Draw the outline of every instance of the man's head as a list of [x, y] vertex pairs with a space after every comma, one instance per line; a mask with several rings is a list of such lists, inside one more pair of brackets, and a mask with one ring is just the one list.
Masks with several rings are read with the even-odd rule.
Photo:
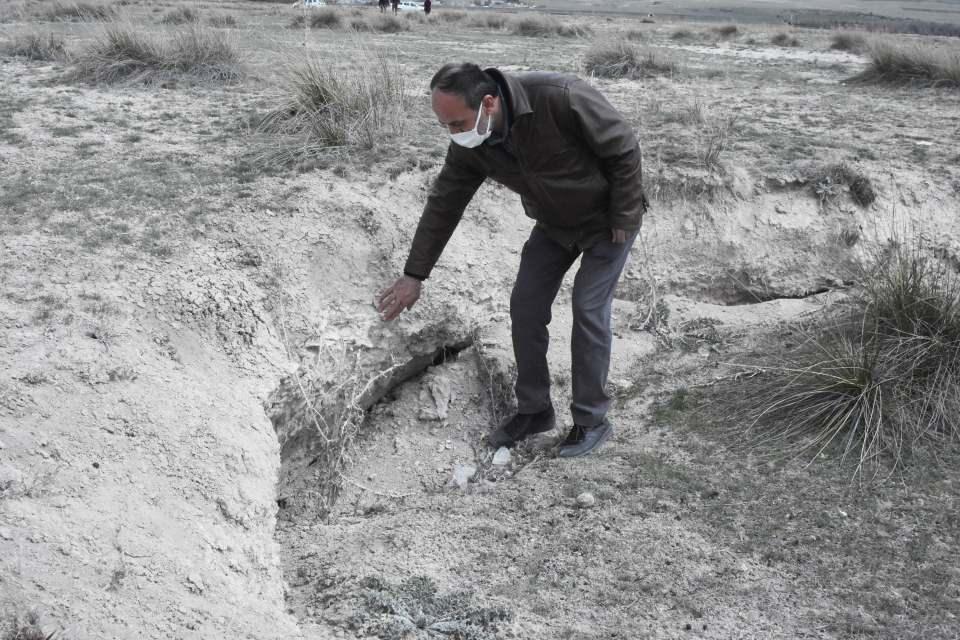
[[490, 122], [497, 123], [501, 107], [497, 83], [477, 65], [469, 63], [449, 63], [441, 68], [433, 77], [430, 84], [433, 110], [441, 124], [445, 126], [451, 134], [456, 134], [471, 131], [479, 122], [478, 133], [482, 134], [486, 132]]

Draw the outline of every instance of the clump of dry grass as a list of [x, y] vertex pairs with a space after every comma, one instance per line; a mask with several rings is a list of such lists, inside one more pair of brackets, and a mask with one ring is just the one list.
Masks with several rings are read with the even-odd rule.
[[515, 19], [510, 24], [511, 34], [530, 37], [549, 37], [553, 36], [572, 37], [585, 37], [591, 34], [592, 30], [585, 26], [574, 24], [564, 24], [548, 16], [537, 16], [531, 15]]
[[111, 5], [88, 2], [63, 2], [57, 1], [49, 5], [38, 15], [41, 19], [52, 20], [67, 20], [71, 21], [86, 20], [112, 20], [117, 14]]
[[739, 26], [732, 24], [714, 27], [710, 30], [721, 38], [730, 38], [739, 34]]
[[673, 61], [663, 57], [654, 50], [637, 47], [623, 40], [616, 40], [611, 42], [596, 42], [586, 52], [583, 63], [585, 71], [591, 75], [599, 77], [635, 79], [660, 75], [676, 75], [680, 67]]
[[441, 12], [438, 12], [438, 17], [442, 20], [448, 22], [459, 22], [464, 20], [467, 16], [466, 12], [462, 11], [445, 11]]
[[259, 162], [288, 164], [300, 162], [329, 150], [350, 147], [372, 149], [385, 132], [390, 135], [402, 133], [407, 100], [404, 90], [404, 74], [396, 63], [378, 56], [372, 60], [362, 60], [349, 67], [339, 68], [317, 58], [310, 58], [293, 66], [288, 70], [287, 89], [289, 95], [283, 105], [269, 113], [258, 126], [258, 132], [269, 137], [272, 143], [258, 158]]
[[494, 30], [502, 30], [509, 22], [509, 18], [505, 14], [499, 13], [485, 13], [481, 14], [474, 14], [469, 17], [469, 26]]
[[865, 51], [867, 47], [867, 39], [863, 34], [847, 31], [842, 31], [834, 34], [831, 39], [831, 50], [848, 51], [858, 53]]
[[693, 40], [696, 36], [691, 30], [684, 28], [674, 30], [671, 34], [671, 39], [679, 41], [686, 40]]
[[396, 33], [406, 32], [410, 30], [410, 20], [403, 20], [393, 15], [385, 14], [381, 14], [374, 17], [369, 21], [362, 18], [355, 18], [350, 21], [350, 26], [353, 30], [365, 32]]
[[196, 24], [192, 24], [171, 33], [155, 36], [124, 22], [113, 22], [107, 24], [94, 38], [92, 43], [78, 56], [73, 74], [74, 79], [93, 83], [146, 82], [168, 79], [172, 77], [188, 77], [201, 81], [227, 82], [235, 80], [242, 76], [238, 50], [224, 34]]
[[181, 6], [164, 14], [160, 19], [160, 24], [177, 25], [196, 23], [200, 22], [200, 13], [192, 8], [187, 6]]
[[11, 43], [3, 47], [3, 52], [8, 55], [22, 57], [39, 61], [49, 61], [66, 60], [68, 57], [64, 41], [59, 35], [48, 33], [44, 34], [36, 33], [28, 33], [16, 36]]
[[762, 378], [756, 393], [750, 393], [745, 414], [758, 442], [795, 455], [808, 454], [818, 455], [838, 445], [842, 459], [855, 458], [858, 473], [885, 460], [901, 466], [915, 448], [931, 444], [935, 447], [960, 438], [960, 278], [951, 267], [936, 259], [922, 242], [905, 245], [893, 243], [883, 249], [861, 272], [853, 313], [813, 336], [785, 363], [770, 369]]
[[34, 610], [30, 610], [24, 615], [14, 614], [8, 624], [1, 625], [4, 627], [3, 640], [57, 640], [63, 636], [58, 628], [51, 631], [44, 631], [41, 622], [40, 615]]
[[795, 37], [785, 32], [781, 32], [771, 36], [771, 43], [778, 46], [787, 47], [797, 47], [800, 45], [800, 41]]
[[228, 14], [217, 14], [209, 16], [208, 23], [211, 26], [221, 28], [235, 28], [239, 26], [237, 19], [233, 16]]
[[310, 12], [309, 24], [311, 28], [328, 28], [333, 29], [342, 26], [342, 17], [340, 13], [334, 9], [328, 8], [321, 8], [321, 9]]
[[876, 83], [933, 87], [960, 88], [960, 49], [937, 48], [914, 44], [900, 44], [890, 41], [880, 40], [871, 44], [868, 49], [868, 55], [871, 61], [867, 69], [851, 80], [858, 83]]
[[824, 166], [808, 178], [808, 182], [812, 187], [822, 204], [835, 200], [842, 193], [848, 193], [853, 201], [861, 207], [870, 206], [876, 199], [876, 194], [871, 181], [867, 176], [850, 165], [841, 162]]

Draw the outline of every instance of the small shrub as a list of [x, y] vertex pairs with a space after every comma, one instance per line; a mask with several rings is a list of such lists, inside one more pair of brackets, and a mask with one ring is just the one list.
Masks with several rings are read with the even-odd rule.
[[261, 160], [268, 162], [292, 163], [332, 148], [349, 147], [374, 148], [383, 132], [401, 133], [407, 100], [404, 90], [403, 73], [396, 63], [379, 57], [373, 60], [360, 62], [346, 69], [337, 69], [314, 57], [288, 70], [287, 86], [290, 96], [286, 103], [268, 114], [257, 127], [260, 133], [279, 137], [281, 142], [279, 149], [267, 153]]
[[869, 46], [868, 55], [871, 61], [867, 69], [851, 80], [857, 83], [879, 83], [933, 87], [960, 88], [960, 50], [937, 49], [932, 47], [913, 44], [909, 45], [901, 45], [887, 41], [878, 41]]
[[349, 27], [356, 31], [371, 31], [371, 25], [364, 19], [360, 17], [357, 17], [350, 20]]
[[95, 83], [107, 83], [164, 80], [176, 76], [187, 76], [199, 80], [224, 82], [238, 79], [242, 74], [237, 50], [224, 34], [193, 24], [173, 33], [155, 37], [126, 23], [115, 22], [109, 24], [97, 35], [87, 49], [79, 55], [73, 75], [75, 79]]
[[630, 30], [626, 32], [625, 37], [628, 41], [635, 42], [641, 42], [646, 40], [647, 36], [646, 32], [639, 30]]
[[170, 25], [180, 25], [200, 22], [200, 13], [190, 7], [182, 6], [170, 11], [160, 18], [160, 23]]
[[511, 21], [511, 34], [530, 37], [548, 37], [552, 36], [579, 37], [586, 36], [593, 32], [586, 26], [563, 24], [548, 16], [525, 16]]
[[221, 28], [235, 28], [239, 26], [237, 19], [233, 16], [228, 14], [216, 14], [209, 17], [208, 22], [210, 26]]
[[56, 640], [61, 637], [60, 632], [56, 630], [45, 632], [41, 625], [40, 615], [35, 611], [31, 610], [23, 616], [17, 615], [14, 616], [9, 627], [4, 630], [3, 640]]
[[731, 25], [725, 25], [712, 28], [712, 31], [718, 36], [722, 38], [730, 38], [735, 36], [739, 34], [739, 29], [737, 25]]
[[688, 29], [682, 28], [674, 31], [671, 35], [671, 39], [679, 41], [682, 40], [691, 40], [695, 38], [695, 34]]
[[371, 30], [382, 33], [398, 33], [410, 30], [410, 26], [406, 23], [397, 17], [392, 15], [376, 15], [368, 26]]
[[800, 43], [798, 39], [785, 32], [780, 32], [771, 37], [771, 43], [778, 46], [787, 47], [796, 47], [800, 45]]
[[336, 10], [328, 8], [324, 8], [310, 13], [310, 24], [311, 28], [329, 28], [331, 29], [340, 27], [342, 23], [342, 17]]
[[847, 192], [857, 205], [864, 207], [868, 206], [876, 200], [876, 193], [869, 178], [846, 163], [839, 163], [826, 166], [810, 177], [808, 181], [812, 186], [815, 193], [823, 204], [834, 199], [842, 193]]
[[506, 15], [497, 13], [484, 13], [482, 14], [474, 14], [470, 16], [469, 22], [469, 26], [497, 30], [503, 29], [509, 23], [509, 19]]
[[44, 11], [40, 15], [41, 19], [52, 20], [76, 21], [83, 20], [109, 20], [114, 18], [116, 14], [114, 9], [110, 5], [85, 2], [67, 3], [58, 1], [53, 3]]
[[838, 32], [833, 35], [831, 39], [831, 44], [830, 48], [833, 50], [846, 51], [857, 53], [861, 53], [867, 49], [867, 41], [864, 35], [851, 32]]
[[591, 75], [611, 78], [636, 77], [640, 69], [640, 63], [638, 51], [635, 47], [624, 41], [616, 41], [608, 43], [597, 42], [586, 52], [583, 63], [585, 71]]
[[438, 15], [441, 20], [448, 22], [459, 22], [463, 20], [467, 17], [466, 13], [462, 11], [446, 11], [442, 12], [438, 12]]
[[783, 365], [774, 368], [756, 391], [746, 394], [751, 428], [762, 434], [760, 441], [777, 447], [786, 446], [788, 452], [818, 455], [833, 446], [839, 447], [842, 458], [856, 458], [858, 472], [887, 459], [895, 467], [903, 465], [914, 447], [956, 440], [960, 435], [960, 278], [951, 267], [938, 260], [919, 241], [910, 246], [894, 243], [880, 251], [859, 275], [853, 313], [814, 336]]
[[4, 47], [3, 51], [8, 55], [22, 57], [39, 61], [48, 61], [63, 60], [67, 58], [67, 54], [64, 42], [60, 35], [31, 33], [15, 37], [12, 43]]

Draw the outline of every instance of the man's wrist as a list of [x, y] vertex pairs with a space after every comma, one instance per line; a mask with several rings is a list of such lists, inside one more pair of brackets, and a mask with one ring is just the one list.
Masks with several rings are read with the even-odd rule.
[[404, 275], [422, 282], [428, 277], [424, 276], [412, 273], [406, 270], [403, 271]]

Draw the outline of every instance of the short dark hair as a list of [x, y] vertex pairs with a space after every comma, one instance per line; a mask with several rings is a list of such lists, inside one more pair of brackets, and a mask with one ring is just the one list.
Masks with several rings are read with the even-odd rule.
[[494, 79], [477, 65], [472, 63], [448, 63], [435, 73], [430, 83], [430, 91], [437, 90], [457, 95], [463, 98], [468, 107], [474, 108], [479, 106], [483, 97], [487, 95], [498, 95], [498, 85]]

